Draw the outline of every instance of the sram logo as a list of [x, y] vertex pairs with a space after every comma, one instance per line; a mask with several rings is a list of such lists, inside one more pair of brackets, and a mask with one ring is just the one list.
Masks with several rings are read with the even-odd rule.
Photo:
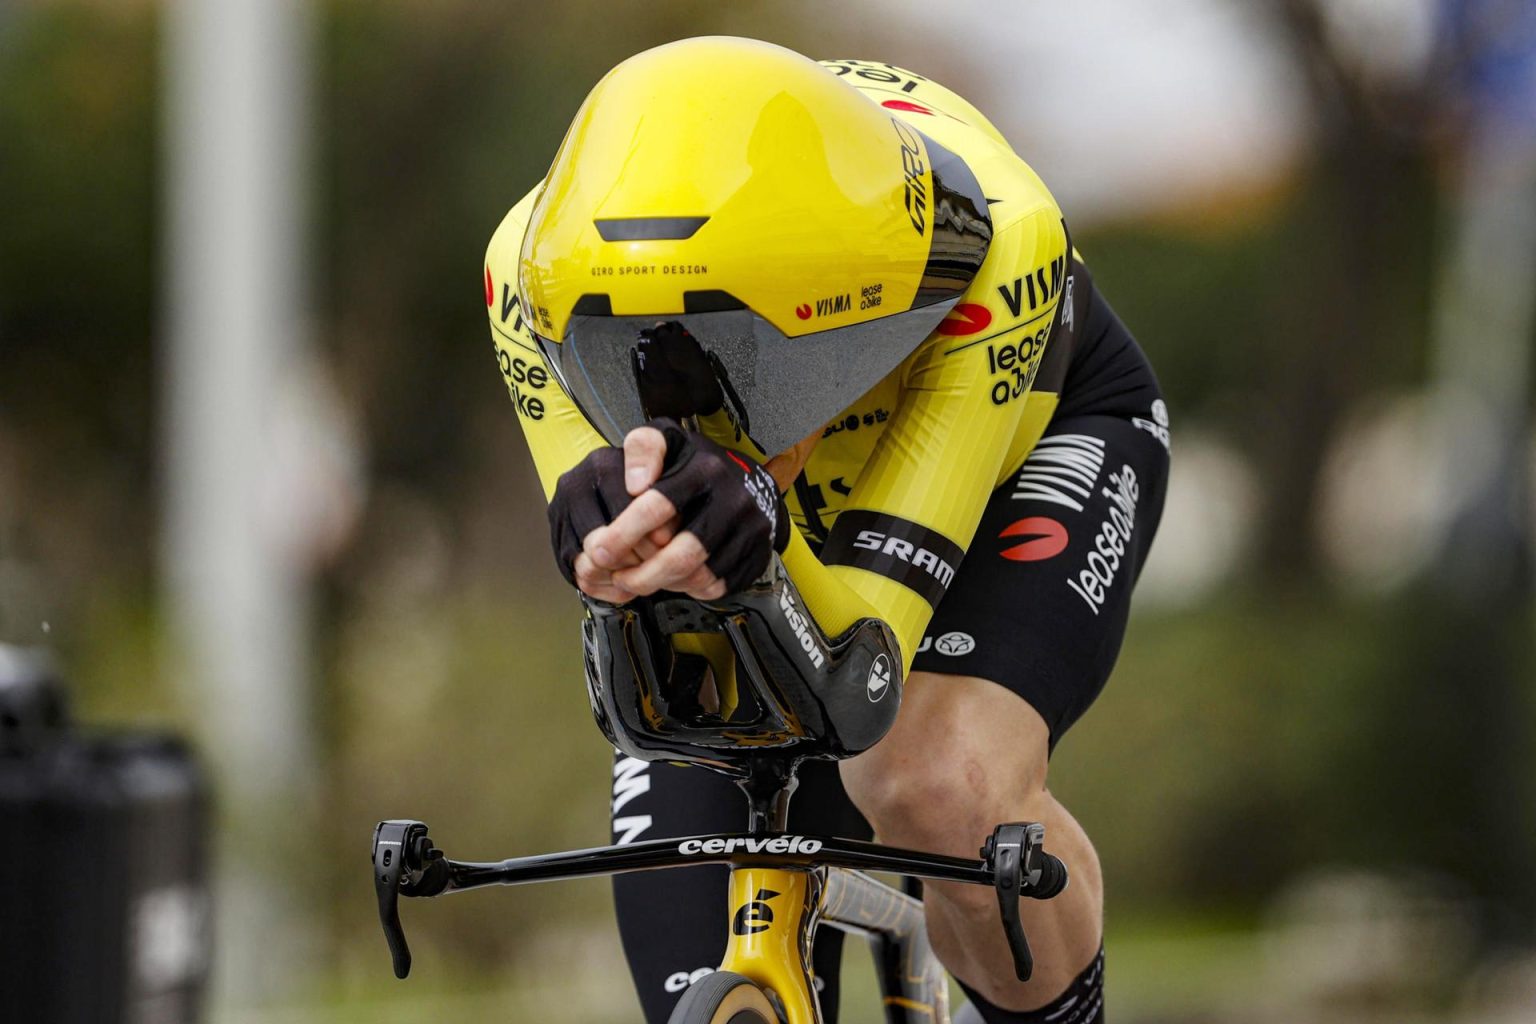
[[795, 835], [758, 838], [746, 837], [691, 839], [681, 842], [677, 848], [679, 853], [686, 856], [731, 854], [736, 852], [782, 854], [811, 855], [820, 851], [823, 845], [822, 841]]
[[912, 542], [869, 529], [859, 531], [853, 543], [854, 548], [880, 553], [909, 564], [935, 578], [946, 589], [955, 574], [953, 566], [939, 555], [927, 548], [916, 546]]
[[916, 522], [868, 509], [850, 509], [842, 512], [823, 549], [822, 564], [849, 566], [884, 576], [916, 592], [936, 608], [946, 591], [965, 552], [961, 547], [937, 531]]

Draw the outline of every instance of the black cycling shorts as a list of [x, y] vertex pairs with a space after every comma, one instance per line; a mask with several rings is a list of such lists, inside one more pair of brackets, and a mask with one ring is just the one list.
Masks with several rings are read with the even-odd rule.
[[1127, 621], [1130, 594], [1157, 527], [1163, 502], [1168, 459], [1166, 413], [1160, 399], [1143, 416], [1130, 420], [1113, 416], [1085, 415], [1054, 421], [1018, 473], [993, 493], [965, 559], [930, 624], [911, 667], [916, 671], [979, 677], [1006, 687], [1032, 705], [1049, 727], [1052, 747], [1099, 695], [1116, 660]]

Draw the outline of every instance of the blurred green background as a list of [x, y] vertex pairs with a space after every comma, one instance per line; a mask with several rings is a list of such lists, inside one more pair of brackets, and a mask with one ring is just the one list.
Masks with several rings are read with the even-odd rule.
[[[1115, 1021], [1536, 1021], [1536, 610], [1530, 597], [1532, 301], [1536, 286], [1536, 31], [1525, 3], [1334, 2], [1010, 4], [614, 3], [324, 2], [303, 11], [302, 366], [316, 412], [297, 486], [317, 492], [294, 561], [303, 586], [302, 768], [248, 800], [206, 711], [221, 695], [183, 654], [167, 586], [170, 245], [168, 6], [150, 2], [8, 2], [0, 10], [0, 638], [56, 650], [86, 721], [183, 726], [224, 778], [220, 847], [240, 886], [279, 893], [285, 946], [266, 964], [221, 962], [217, 1020], [633, 1020], [603, 881], [504, 890], [403, 907], [418, 961], [409, 983], [392, 979], [361, 857], [374, 821], [421, 816], [455, 856], [486, 859], [605, 842], [610, 762], [582, 692], [574, 601], [552, 568], [537, 483], [492, 356], [481, 308], [481, 252], [504, 211], [540, 178], [584, 92], [617, 60], [669, 39], [714, 32], [759, 36], [819, 57], [884, 59], [937, 79], [977, 102], [1056, 191], [1097, 282], [1151, 355], [1174, 414], [1175, 485], [1118, 668], [1103, 698], [1056, 752], [1053, 785], [1097, 842], [1107, 875], [1110, 1009]], [[877, 1021], [862, 950], [851, 951], [843, 1021]], [[241, 922], [224, 920], [224, 949], [239, 948]]]

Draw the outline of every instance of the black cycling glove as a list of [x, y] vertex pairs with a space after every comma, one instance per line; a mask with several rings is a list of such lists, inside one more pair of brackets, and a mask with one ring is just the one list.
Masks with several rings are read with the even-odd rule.
[[[685, 430], [674, 420], [661, 418], [647, 424], [661, 431], [667, 443], [662, 475], [653, 486], [677, 507], [681, 529], [694, 533], [708, 553], [707, 567], [725, 582], [728, 594], [744, 590], [768, 568], [770, 552], [786, 550], [791, 526], [784, 502], [770, 473], [750, 458], [727, 450], [703, 435]], [[621, 447], [604, 447], [593, 450], [581, 462], [559, 478], [548, 512], [553, 550], [562, 575], [575, 587], [574, 563], [589, 532], [612, 522], [632, 501], [624, 484], [624, 453]]]
[[767, 570], [772, 552], [783, 553], [788, 544], [791, 526], [786, 506], [770, 473], [752, 459], [725, 449], [704, 435], [685, 430], [671, 419], [653, 419], [648, 425], [661, 431], [668, 445], [662, 474], [653, 487], [673, 502], [680, 515], [680, 529], [694, 533], [708, 553], [706, 566], [726, 584], [727, 594], [743, 591]]
[[715, 365], [693, 336], [677, 321], [669, 321], [641, 331], [631, 354], [632, 368], [643, 413], [649, 419], [664, 417], [682, 419], [691, 416], [712, 414], [723, 407], [724, 396]]
[[612, 522], [632, 500], [624, 484], [624, 454], [622, 448], [602, 447], [592, 451], [577, 465], [560, 477], [548, 509], [552, 545], [559, 569], [568, 582], [575, 586], [574, 562], [583, 549], [584, 538], [591, 531]]

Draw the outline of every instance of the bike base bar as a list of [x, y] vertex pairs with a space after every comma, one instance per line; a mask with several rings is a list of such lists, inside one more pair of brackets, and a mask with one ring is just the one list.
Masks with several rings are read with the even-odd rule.
[[890, 872], [923, 879], [987, 885], [996, 889], [1005, 932], [1020, 980], [1029, 981], [1034, 964], [1019, 913], [1019, 898], [1049, 899], [1067, 883], [1066, 868], [1043, 849], [1044, 827], [1037, 823], [1020, 822], [999, 824], [973, 860], [841, 838], [769, 833], [735, 833], [657, 840], [481, 863], [451, 861], [435, 846], [423, 821], [395, 819], [378, 823], [375, 829], [372, 856], [378, 909], [397, 977], [407, 977], [412, 959], [397, 911], [398, 896], [426, 897], [492, 885], [511, 885], [568, 878], [718, 863], [809, 871], [831, 868]]
[[733, 833], [658, 840], [532, 856], [487, 863], [446, 860], [445, 885], [402, 885], [400, 893], [407, 896], [427, 896], [494, 885], [512, 885], [585, 876], [604, 875], [714, 863], [814, 868], [824, 866], [888, 872], [926, 879], [994, 886], [994, 873], [983, 859], [970, 860], [846, 839], [798, 835]]

